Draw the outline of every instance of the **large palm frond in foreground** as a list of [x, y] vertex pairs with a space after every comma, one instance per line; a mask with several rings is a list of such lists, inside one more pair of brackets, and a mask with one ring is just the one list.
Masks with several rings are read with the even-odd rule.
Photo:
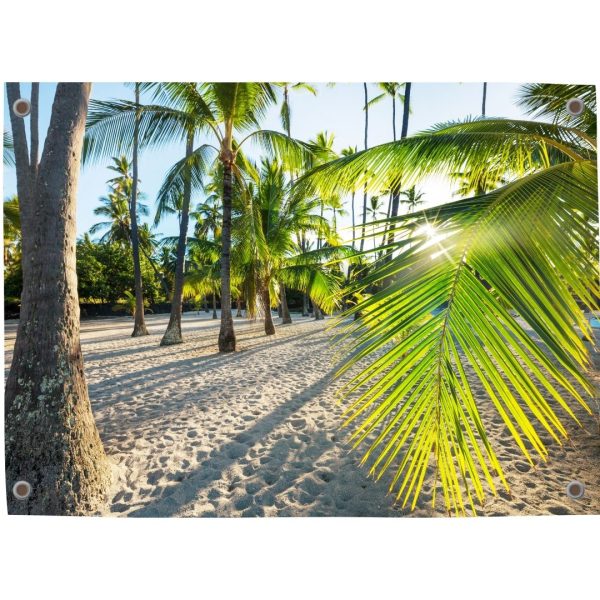
[[[548, 458], [547, 438], [561, 445], [568, 436], [567, 421], [578, 422], [577, 414], [589, 409], [585, 399], [595, 393], [587, 376], [590, 363], [585, 340], [593, 338], [583, 310], [596, 310], [599, 299], [597, 245], [598, 223], [598, 193], [595, 139], [586, 132], [563, 124], [487, 119], [440, 126], [397, 143], [383, 145], [320, 167], [299, 183], [330, 191], [359, 188], [365, 181], [412, 180], [429, 173], [449, 174], [460, 169], [482, 174], [501, 165], [510, 183], [494, 191], [393, 219], [396, 234], [390, 254], [386, 253], [349, 292], [367, 292], [365, 299], [347, 313], [360, 316], [353, 322], [343, 321], [342, 337], [352, 351], [339, 373], [358, 368], [345, 386], [344, 394], [353, 398], [345, 413], [345, 425], [353, 425], [353, 445], [364, 449], [363, 461], [377, 479], [391, 470], [391, 488], [403, 506], [415, 507], [425, 481], [433, 480], [434, 495], [441, 488], [446, 508], [460, 515], [484, 502], [487, 491], [509, 486], [480, 414], [482, 406], [491, 402], [529, 463]], [[385, 219], [376, 235], [392, 223]]]
[[[415, 505], [432, 459], [442, 486], [446, 507], [459, 513], [484, 499], [484, 483], [495, 493], [498, 481], [509, 488], [480, 416], [480, 402], [491, 400], [528, 461], [533, 464], [536, 455], [544, 461], [549, 453], [539, 432], [544, 429], [558, 444], [567, 437], [563, 417], [577, 420], [575, 405], [587, 408], [584, 396], [594, 391], [584, 375], [589, 366], [588, 354], [578, 329], [591, 338], [590, 328], [576, 300], [593, 309], [598, 298], [598, 266], [583, 241], [594, 237], [597, 226], [597, 185], [595, 161], [561, 164], [487, 194], [422, 212], [397, 225], [403, 234], [394, 244], [397, 255], [389, 262], [382, 261], [358, 286], [362, 289], [384, 284], [383, 288], [356, 307], [363, 315], [346, 328], [357, 348], [342, 370], [346, 370], [366, 356], [371, 363], [350, 381], [346, 393], [368, 387], [346, 410], [346, 424], [358, 423], [352, 437], [356, 445], [368, 444], [364, 459], [378, 478], [395, 462], [392, 486], [403, 505]], [[476, 397], [475, 381], [483, 385], [489, 400]], [[546, 352], [526, 332], [527, 324], [544, 343]]]

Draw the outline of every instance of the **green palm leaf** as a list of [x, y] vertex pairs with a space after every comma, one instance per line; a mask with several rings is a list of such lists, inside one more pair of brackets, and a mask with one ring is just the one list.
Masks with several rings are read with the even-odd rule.
[[15, 166], [14, 146], [12, 136], [10, 133], [5, 131], [3, 134], [3, 164], [10, 167]]
[[488, 170], [501, 164], [507, 176], [516, 177], [560, 162], [595, 158], [595, 149], [587, 135], [576, 128], [538, 122], [503, 119], [479, 119], [440, 125], [414, 136], [395, 142], [380, 145], [328, 163], [314, 169], [298, 181], [298, 185], [314, 187], [324, 194], [333, 194], [341, 189], [357, 190], [367, 183], [371, 189], [387, 189], [401, 182], [405, 187], [413, 185], [424, 173], [447, 175], [459, 171], [469, 171], [473, 178], [484, 177]]
[[[396, 219], [395, 254], [391, 260], [381, 261], [353, 290], [360, 291], [381, 283], [385, 286], [349, 312], [360, 311], [363, 317], [345, 326], [342, 338], [355, 348], [340, 374], [364, 359], [369, 362], [345, 387], [346, 394], [365, 388], [346, 410], [346, 425], [356, 425], [352, 435], [355, 446], [367, 446], [362, 459], [378, 479], [394, 464], [390, 487], [404, 506], [415, 506], [428, 473], [441, 483], [446, 508], [460, 514], [484, 501], [486, 487], [496, 494], [497, 484], [509, 488], [480, 416], [481, 403], [491, 401], [529, 463], [547, 458], [548, 450], [538, 430], [546, 431], [558, 444], [567, 437], [564, 417], [577, 421], [575, 404], [588, 410], [584, 397], [594, 391], [585, 374], [590, 365], [587, 352], [573, 324], [591, 338], [589, 327], [576, 301], [595, 309], [598, 296], [598, 267], [582, 240], [595, 239], [597, 228], [597, 169], [595, 161], [565, 162], [527, 176], [488, 194], [455, 202]], [[473, 390], [478, 383], [486, 390], [487, 400]], [[528, 326], [541, 338], [542, 347], [527, 332]]]

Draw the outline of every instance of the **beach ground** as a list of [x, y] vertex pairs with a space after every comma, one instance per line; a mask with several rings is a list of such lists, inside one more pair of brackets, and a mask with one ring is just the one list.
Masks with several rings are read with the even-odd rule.
[[[205, 517], [316, 516], [446, 516], [439, 496], [437, 508], [431, 509], [431, 489], [427, 485], [414, 511], [397, 506], [388, 491], [391, 475], [375, 482], [359, 464], [360, 453], [350, 450], [347, 441], [349, 430], [340, 429], [342, 409], [337, 396], [341, 382], [335, 379], [329, 320], [317, 321], [294, 314], [292, 325], [276, 325], [276, 336], [265, 337], [262, 321], [235, 320], [239, 351], [229, 355], [219, 355], [216, 345], [219, 322], [210, 313], [185, 313], [183, 320], [184, 345], [159, 347], [169, 315], [147, 315], [149, 337], [131, 338], [132, 318], [122, 317], [82, 321], [81, 336], [89, 393], [98, 428], [113, 470], [113, 485], [103, 515], [141, 517], [201, 516]], [[551, 442], [548, 462], [529, 466], [492, 407], [482, 394], [480, 409], [512, 490], [490, 497], [478, 515], [530, 515], [600, 514], [600, 435], [597, 416], [576, 410], [583, 427], [568, 423], [571, 438], [562, 446]], [[5, 322], [5, 368], [9, 367], [17, 322]], [[569, 499], [565, 489], [571, 480], [579, 480], [587, 486], [583, 499]]]

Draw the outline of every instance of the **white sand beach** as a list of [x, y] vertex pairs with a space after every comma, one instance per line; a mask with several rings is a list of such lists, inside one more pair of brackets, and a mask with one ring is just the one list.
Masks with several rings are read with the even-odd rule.
[[[112, 491], [103, 515], [152, 517], [369, 516], [446, 516], [442, 506], [432, 509], [430, 491], [427, 485], [414, 512], [397, 506], [388, 491], [389, 478], [374, 482], [359, 464], [360, 452], [350, 452], [346, 441], [349, 431], [339, 429], [341, 409], [335, 394], [341, 382], [333, 380], [332, 349], [326, 329], [329, 321], [316, 321], [293, 314], [293, 325], [276, 325], [277, 335], [266, 338], [262, 323], [235, 319], [239, 351], [231, 355], [218, 355], [216, 342], [219, 323], [203, 312], [184, 314], [183, 328], [186, 344], [168, 347], [158, 346], [169, 315], [149, 315], [147, 321], [151, 336], [130, 339], [131, 318], [83, 320], [81, 337], [90, 397], [100, 434], [113, 469]], [[531, 515], [600, 514], [600, 440], [597, 417], [578, 411], [583, 427], [568, 423], [571, 438], [563, 447], [551, 443], [549, 462], [530, 468], [491, 407], [482, 397], [481, 408], [493, 441], [511, 487], [512, 496], [502, 491], [477, 512], [481, 515]], [[5, 368], [9, 366], [17, 323], [5, 322]], [[566, 496], [566, 485], [576, 479], [586, 485], [585, 496], [577, 501]]]

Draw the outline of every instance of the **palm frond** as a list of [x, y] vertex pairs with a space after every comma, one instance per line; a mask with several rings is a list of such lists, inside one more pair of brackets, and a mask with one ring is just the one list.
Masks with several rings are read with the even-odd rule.
[[582, 132], [574, 128], [540, 122], [502, 119], [477, 119], [439, 125], [427, 131], [398, 141], [384, 144], [338, 159], [316, 168], [298, 180], [297, 186], [316, 187], [320, 192], [328, 195], [344, 190], [359, 190], [367, 183], [371, 189], [384, 189], [401, 183], [405, 186], [411, 186], [425, 174], [447, 175], [459, 171], [470, 171], [474, 178], [501, 164], [508, 178], [521, 176], [548, 165], [572, 160], [595, 159], [595, 151]]
[[12, 136], [9, 132], [3, 131], [3, 165], [11, 167], [15, 166], [14, 146]]
[[[596, 161], [561, 163], [530, 175], [484, 195], [457, 201], [396, 219], [396, 254], [379, 264], [350, 291], [360, 292], [376, 285], [380, 289], [349, 311], [362, 316], [342, 329], [341, 340], [350, 341], [354, 351], [339, 373], [344, 372], [364, 359], [369, 363], [344, 387], [347, 395], [361, 391], [347, 409], [345, 425], [355, 425], [352, 436], [355, 446], [366, 446], [362, 461], [377, 479], [393, 468], [390, 486], [403, 505], [415, 506], [426, 480], [433, 478], [434, 500], [438, 480], [441, 484], [446, 508], [459, 514], [485, 500], [486, 488], [495, 493], [498, 485], [509, 487], [480, 415], [482, 402], [492, 403], [527, 460], [532, 464], [536, 455], [542, 462], [549, 456], [540, 429], [560, 444], [568, 436], [563, 417], [577, 421], [576, 409], [589, 410], [584, 397], [594, 391], [585, 374], [590, 361], [580, 333], [590, 336], [589, 326], [578, 305], [578, 300], [593, 308], [598, 297], [598, 267], [584, 241], [594, 239], [598, 230]], [[485, 390], [485, 400], [477, 388]]]
[[168, 172], [158, 193], [156, 202], [157, 210], [154, 221], [155, 226], [166, 213], [174, 211], [183, 195], [186, 179], [189, 173], [192, 193], [202, 191], [204, 187], [204, 178], [208, 173], [215, 157], [215, 150], [213, 146], [204, 144], [194, 150], [188, 158], [184, 157], [174, 164]]

